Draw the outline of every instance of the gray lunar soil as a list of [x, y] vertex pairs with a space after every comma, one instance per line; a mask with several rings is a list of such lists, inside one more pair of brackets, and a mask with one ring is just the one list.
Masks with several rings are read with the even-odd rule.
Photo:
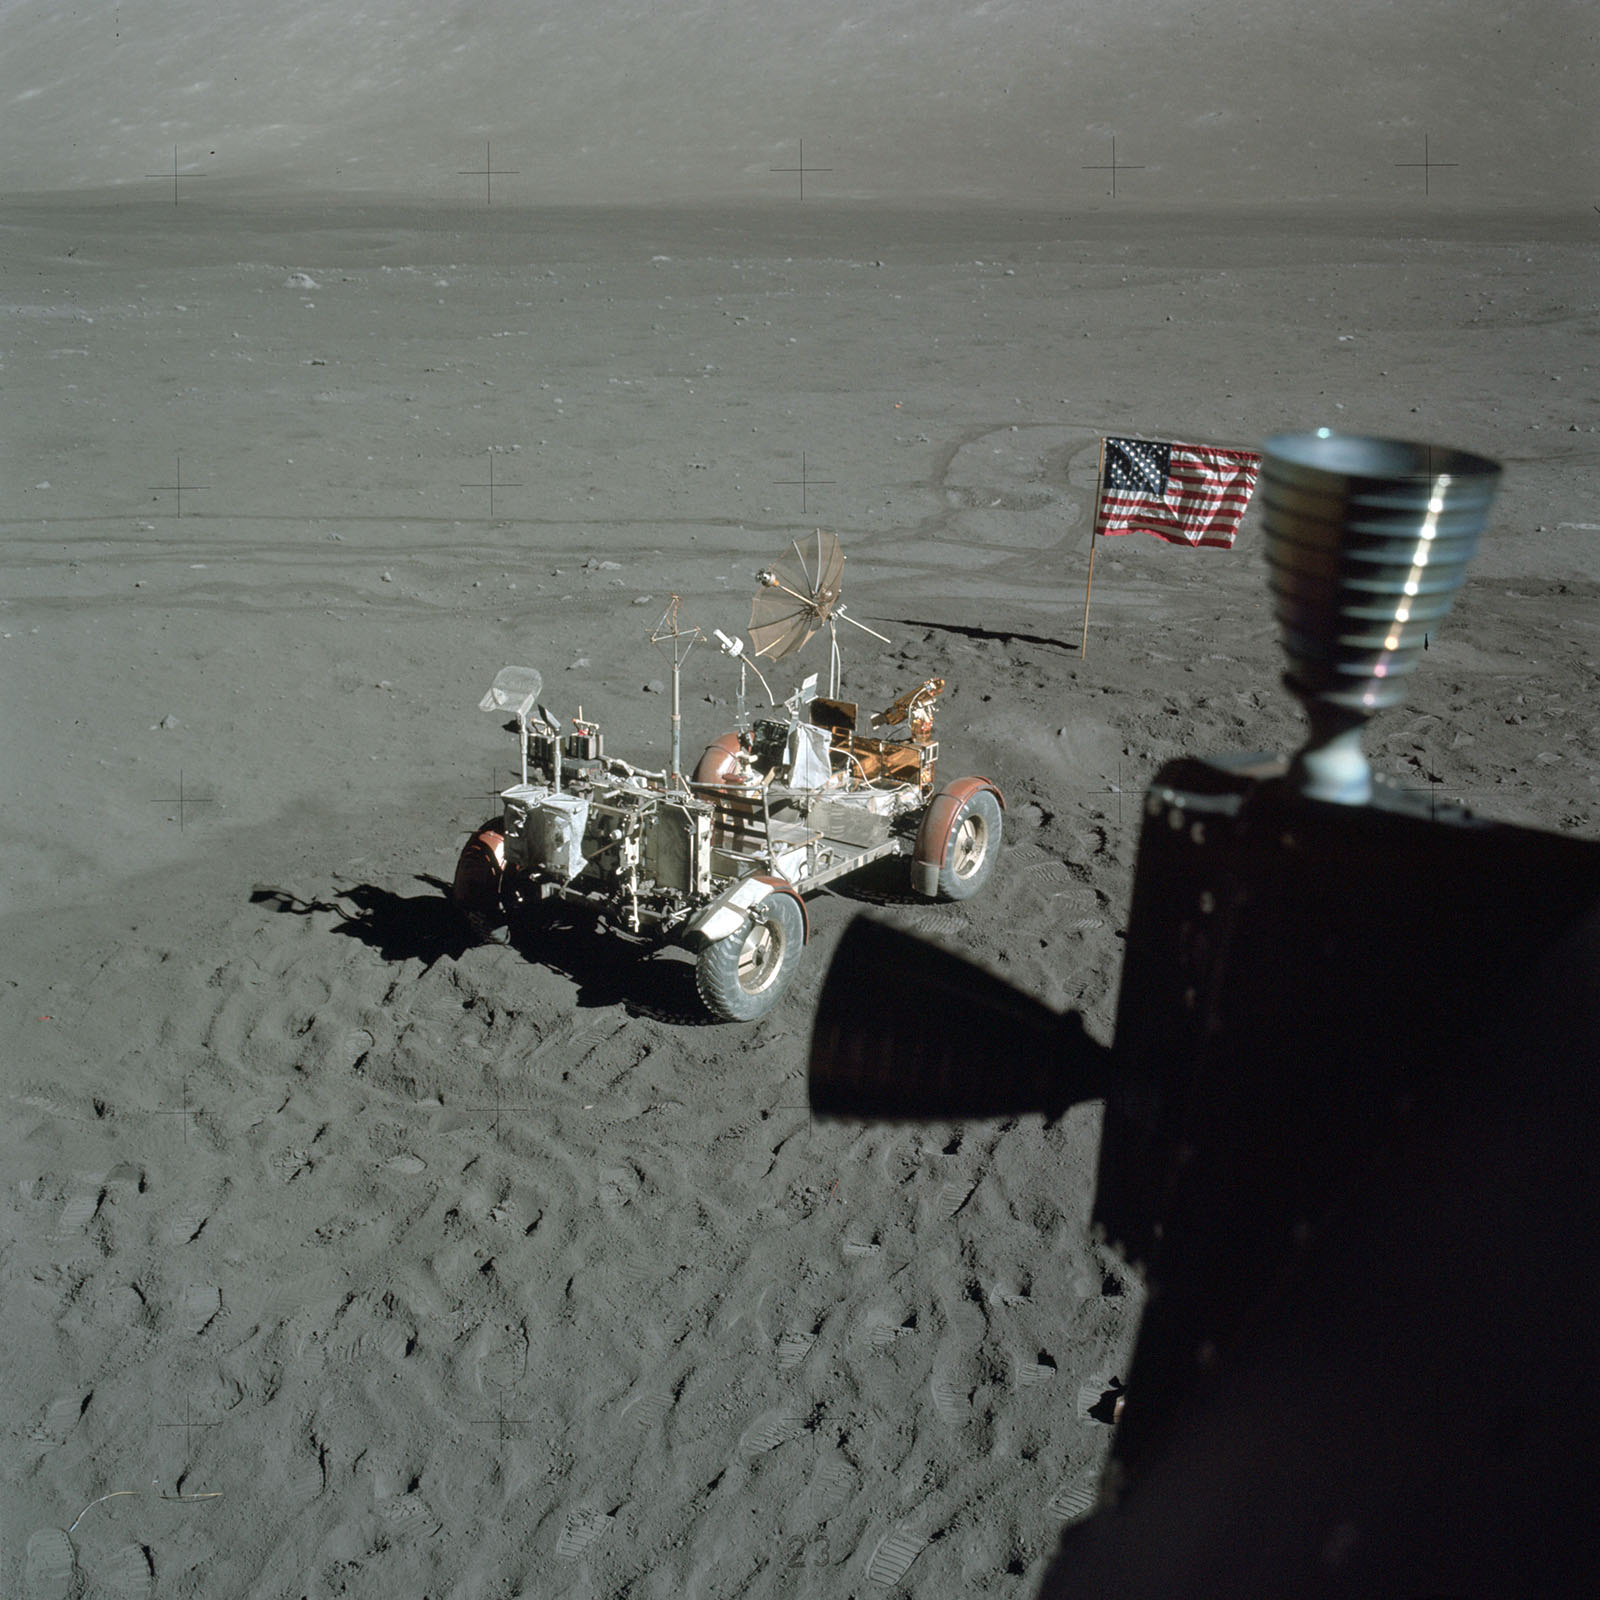
[[[173, 211], [45, 199], [9, 207], [8, 380], [18, 395], [1, 647], [7, 684], [4, 969], [4, 1585], [31, 1600], [59, 1594], [690, 1596], [911, 1593], [1024, 1595], [1093, 1486], [1109, 1432], [1086, 1411], [1124, 1367], [1141, 1307], [1138, 1278], [1087, 1240], [1098, 1117], [903, 1128], [808, 1123], [803, 1070], [816, 997], [835, 940], [863, 908], [958, 948], [1110, 1038], [1142, 785], [1173, 754], [1295, 746], [1252, 508], [1233, 551], [1183, 551], [1138, 534], [1100, 543], [1086, 655], [1078, 654], [1098, 440], [1104, 431], [1238, 445], [1321, 422], [1480, 449], [1506, 462], [1506, 484], [1478, 562], [1407, 703], [1370, 734], [1376, 764], [1502, 818], [1588, 834], [1596, 828], [1595, 383], [1578, 343], [1596, 326], [1588, 245], [1561, 221], [1229, 220], [815, 210], [427, 213], [396, 206]], [[814, 944], [778, 1011], [751, 1027], [706, 1023], [681, 955], [636, 962], [574, 930], [542, 952], [452, 948], [440, 887], [508, 772], [515, 744], [475, 703], [501, 664], [538, 665], [557, 709], [599, 718], [613, 751], [660, 763], [669, 725], [649, 630], [674, 592], [688, 623], [744, 632], [756, 569], [814, 524], [841, 535], [847, 604], [895, 642], [847, 641], [846, 691], [870, 705], [941, 673], [941, 770], [989, 774], [1006, 793], [1007, 849], [988, 893], [959, 907], [913, 905], [882, 879], [813, 903]], [[731, 725], [733, 670], [709, 649], [686, 666], [686, 748]], [[917, 1026], [913, 971], [882, 997], [886, 1024]]]
[[[293, 4], [296, 71], [264, 31], [232, 62], [187, 3], [193, 32], [114, 6], [118, 57], [86, 14], [10, 6], [0, 363], [7, 404], [0, 635], [0, 1084], [0, 1594], [19, 1596], [671, 1600], [1032, 1595], [1063, 1526], [1090, 1508], [1111, 1430], [1089, 1413], [1126, 1370], [1144, 1298], [1138, 1273], [1089, 1239], [1100, 1113], [922, 1127], [811, 1121], [804, 1072], [819, 990], [842, 930], [864, 911], [956, 949], [1111, 1039], [1144, 784], [1171, 756], [1296, 747], [1253, 507], [1232, 551], [1178, 549], [1140, 534], [1101, 541], [1080, 655], [1099, 442], [1107, 434], [1239, 447], [1320, 425], [1465, 447], [1504, 462], [1504, 485], [1472, 574], [1401, 706], [1369, 732], [1375, 766], [1494, 817], [1593, 838], [1600, 805], [1595, 217], [1561, 151], [1561, 97], [1522, 97], [1532, 45], [1508, 40], [1489, 132], [1538, 99], [1484, 209], [1406, 189], [1329, 192], [1336, 94], [1305, 107], [1304, 184], [1245, 204], [1279, 136], [1185, 100], [1176, 56], [1151, 74], [1145, 195], [1038, 197], [1059, 157], [1029, 119], [1055, 103], [1048, 7], [946, 8], [951, 83], [978, 11], [1009, 51], [971, 52], [977, 85], [937, 149], [967, 163], [947, 185], [919, 158], [932, 102], [894, 82], [903, 6], [862, 32], [836, 6], [824, 60], [856, 66], [813, 103], [805, 157], [839, 178], [782, 179], [791, 132], [745, 143], [767, 97], [801, 118], [776, 67], [733, 84], [675, 147], [649, 142], [667, 90], [618, 69], [604, 92], [639, 111], [594, 138], [576, 66], [544, 97], [498, 77], [484, 111], [566, 141], [550, 159], [443, 124], [506, 7], [451, 53], [470, 7], [438, 9], [438, 76], [358, 7], [318, 42], [314, 9]], [[871, 710], [942, 674], [941, 775], [987, 774], [1005, 793], [1006, 850], [985, 894], [954, 907], [916, 902], [882, 871], [811, 902], [813, 940], [792, 990], [759, 1024], [711, 1024], [681, 951], [640, 959], [573, 926], [536, 949], [460, 945], [443, 900], [459, 849], [511, 778], [516, 744], [476, 703], [502, 665], [537, 666], [553, 709], [599, 720], [611, 753], [659, 767], [669, 750], [668, 670], [648, 635], [675, 595], [685, 624], [746, 635], [756, 571], [817, 526], [840, 536], [849, 610], [893, 642], [845, 634], [845, 694]], [[708, 645], [684, 669], [685, 754], [732, 726], [737, 671]], [[1144, 7], [1056, 42], [1090, 80], [1141, 55], [1118, 30], [1172, 8]], [[596, 72], [629, 36], [667, 48], [649, 7], [609, 6], [577, 28]], [[925, 997], [911, 969], [881, 995], [883, 1025], [915, 1031]], [[1173, 153], [1188, 134], [1213, 175], [1212, 199], [1186, 192]], [[902, 178], [869, 194], [860, 154], [878, 133]], [[1098, 160], [1114, 106], [1098, 101], [1068, 162]], [[774, 675], [781, 695], [826, 662], [825, 635]], [[716, 40], [718, 7], [697, 7], [676, 67]], [[1247, 103], [1295, 109], [1257, 56]], [[752, 186], [693, 176], [735, 146]], [[753, 8], [738, 36], [750, 62], [776, 9]], [[1363, 131], [1362, 161], [1401, 161], [1388, 132]], [[196, 131], [199, 105], [234, 120], [231, 145]], [[526, 174], [478, 189], [477, 152]], [[517, 59], [535, 78], [550, 41], [520, 32]], [[178, 198], [150, 179], [177, 139]], [[1569, 85], [1582, 53], [1549, 51], [1551, 81]], [[799, 28], [773, 46], [792, 65], [816, 43]], [[1447, 56], [1428, 105], [1460, 101]], [[162, 121], [155, 82], [194, 98]]]

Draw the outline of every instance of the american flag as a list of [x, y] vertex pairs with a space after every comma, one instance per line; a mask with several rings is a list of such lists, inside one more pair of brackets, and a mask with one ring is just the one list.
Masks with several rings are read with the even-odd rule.
[[1105, 442], [1105, 456], [1094, 532], [1104, 536], [1142, 530], [1175, 544], [1231, 548], [1255, 484], [1262, 457], [1254, 452], [1109, 437]]

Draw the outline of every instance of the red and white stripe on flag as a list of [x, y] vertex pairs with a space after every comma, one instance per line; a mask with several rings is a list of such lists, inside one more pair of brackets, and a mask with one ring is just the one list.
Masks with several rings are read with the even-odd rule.
[[1107, 439], [1094, 532], [1105, 536], [1141, 531], [1175, 544], [1231, 548], [1256, 483], [1261, 457], [1255, 452], [1140, 440]]

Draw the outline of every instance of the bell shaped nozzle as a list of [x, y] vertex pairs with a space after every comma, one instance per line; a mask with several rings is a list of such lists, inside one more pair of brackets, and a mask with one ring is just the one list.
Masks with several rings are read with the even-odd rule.
[[1078, 1101], [1103, 1097], [1109, 1083], [1111, 1052], [1087, 1037], [1078, 1014], [1057, 1012], [973, 963], [879, 921], [861, 916], [844, 933], [819, 997], [809, 1065], [809, 1103], [816, 1114], [865, 1119], [937, 1121], [1006, 1117], [1041, 1112], [1052, 1121]]
[[1373, 780], [1360, 743], [1365, 724], [1375, 712], [1399, 704], [1427, 640], [1449, 613], [1484, 527], [1502, 469], [1491, 460], [1455, 449], [1392, 439], [1339, 435], [1326, 428], [1304, 434], [1276, 436], [1265, 441], [1260, 482], [1270, 587], [1289, 667], [1284, 683], [1306, 708], [1311, 736], [1290, 767], [1289, 782], [1311, 798], [1359, 805], [1369, 800]]

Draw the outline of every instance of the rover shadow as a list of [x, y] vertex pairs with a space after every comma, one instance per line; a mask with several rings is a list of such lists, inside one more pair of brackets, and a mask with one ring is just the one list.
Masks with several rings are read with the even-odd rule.
[[577, 986], [579, 1008], [588, 1010], [620, 1005], [628, 1014], [691, 1027], [715, 1022], [698, 996], [693, 958], [677, 948], [658, 949], [594, 927], [589, 920], [545, 909], [479, 938], [448, 902], [449, 884], [426, 874], [416, 878], [434, 892], [413, 896], [400, 895], [367, 883], [337, 890], [331, 899], [307, 899], [282, 889], [258, 885], [250, 901], [288, 915], [330, 914], [339, 919], [331, 931], [369, 945], [385, 962], [421, 961], [428, 970], [443, 958], [459, 963], [480, 945], [510, 947], [528, 961], [557, 972]]
[[672, 947], [658, 948], [597, 927], [586, 917], [569, 915], [564, 908], [545, 908], [497, 931], [491, 941], [509, 946], [529, 961], [561, 974], [578, 987], [577, 1005], [585, 1010], [619, 1005], [629, 1015], [689, 1026], [709, 1025], [713, 1020], [700, 999], [696, 988], [694, 960], [687, 952]]
[[[265, 905], [284, 914], [304, 916], [328, 912], [339, 919], [332, 932], [362, 941], [389, 963], [417, 959], [430, 968], [445, 956], [458, 961], [474, 942], [464, 921], [455, 914], [445, 897], [437, 893], [407, 897], [367, 883], [337, 890], [332, 899], [306, 899], [281, 889], [258, 885], [250, 894], [251, 904]], [[438, 889], [448, 887], [425, 875], [418, 880]]]
[[827, 892], [838, 898], [862, 904], [884, 907], [926, 907], [935, 903], [914, 892], [910, 886], [908, 861], [903, 857], [888, 855], [828, 885]]

